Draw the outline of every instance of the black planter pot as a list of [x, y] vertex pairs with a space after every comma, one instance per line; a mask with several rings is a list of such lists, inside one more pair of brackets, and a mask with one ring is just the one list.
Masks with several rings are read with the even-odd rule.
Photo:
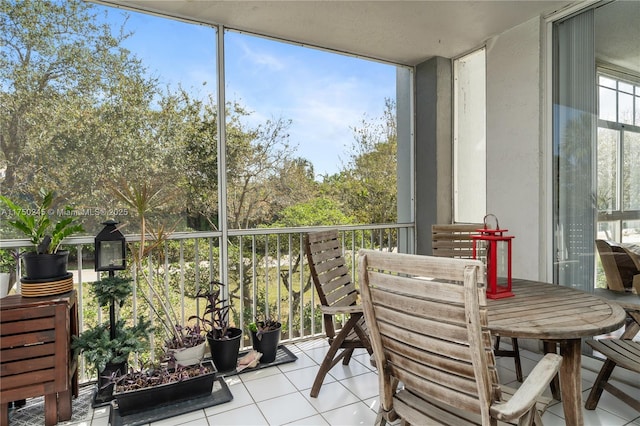
[[[142, 389], [124, 392], [115, 392], [113, 397], [117, 400], [119, 416], [124, 416], [164, 406], [205, 396], [211, 394], [216, 374], [216, 370], [212, 363], [209, 361], [210, 372], [203, 374], [184, 380], [176, 382], [164, 384]], [[206, 367], [206, 361], [201, 364]], [[196, 365], [189, 368], [199, 368]]]
[[276, 330], [272, 330], [261, 333], [260, 338], [258, 338], [256, 331], [251, 331], [251, 334], [253, 349], [263, 354], [259, 361], [262, 363], [269, 363], [274, 361], [276, 357], [277, 348], [279, 344], [281, 333], [281, 324], [278, 324], [278, 328]]
[[113, 374], [122, 375], [126, 374], [128, 365], [126, 361], [119, 363], [108, 363], [103, 371], [98, 374], [98, 379], [94, 396], [92, 403], [93, 408], [106, 404], [113, 400], [113, 391], [114, 385], [110, 379]]
[[30, 280], [43, 280], [61, 278], [67, 275], [67, 268], [69, 252], [67, 251], [58, 251], [57, 253], [49, 254], [40, 254], [33, 252], [25, 252], [22, 256], [25, 268], [26, 278]]
[[213, 339], [208, 333], [207, 338], [213, 362], [219, 372], [226, 372], [235, 370], [237, 366], [237, 360], [241, 342], [242, 330], [238, 328], [230, 328], [228, 329], [230, 337], [227, 339]]

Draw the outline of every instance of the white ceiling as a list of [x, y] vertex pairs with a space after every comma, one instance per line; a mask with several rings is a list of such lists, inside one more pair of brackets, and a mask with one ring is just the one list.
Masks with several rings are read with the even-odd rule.
[[486, 40], [534, 17], [559, 10], [575, 2], [554, 0], [532, 1], [525, 0], [477, 1], [368, 1], [364, 0], [350, 1], [327, 0], [321, 1], [280, 1], [134, 0], [97, 0], [101, 3], [126, 7], [206, 23], [221, 24], [231, 28], [382, 60], [405, 65], [415, 65], [434, 56], [450, 58], [458, 56], [479, 46]]
[[595, 40], [596, 58], [600, 61], [606, 62], [640, 75], [640, 1], [618, 1], [610, 3], [596, 9], [595, 14]]

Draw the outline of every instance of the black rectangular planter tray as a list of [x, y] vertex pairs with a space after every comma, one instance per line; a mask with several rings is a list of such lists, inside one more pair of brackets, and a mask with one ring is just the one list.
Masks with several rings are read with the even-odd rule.
[[111, 407], [109, 422], [110, 426], [132, 426], [145, 425], [153, 422], [187, 413], [193, 411], [229, 402], [234, 399], [226, 383], [223, 378], [217, 378], [214, 383], [214, 390], [208, 395], [202, 397], [185, 400], [138, 412], [127, 415], [120, 415], [117, 405], [114, 402]]
[[211, 393], [216, 374], [216, 370], [214, 365], [211, 361], [206, 361], [202, 364], [208, 364], [211, 371], [207, 373], [182, 381], [164, 384], [137, 390], [118, 393], [114, 392], [114, 397], [122, 415], [128, 415], [140, 411], [145, 411], [156, 406], [160, 406], [191, 399], [207, 395]]

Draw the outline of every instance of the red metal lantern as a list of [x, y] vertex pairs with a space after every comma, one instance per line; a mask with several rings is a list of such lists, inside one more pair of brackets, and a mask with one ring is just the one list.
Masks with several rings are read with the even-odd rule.
[[[511, 260], [512, 248], [511, 243], [514, 236], [503, 235], [508, 229], [499, 229], [498, 219], [492, 214], [487, 214], [484, 219], [484, 228], [478, 229], [479, 235], [471, 235], [474, 242], [473, 247], [473, 259], [479, 258], [485, 262], [487, 278], [487, 289], [486, 294], [489, 299], [499, 299], [514, 296], [512, 292]], [[490, 215], [496, 219], [496, 228], [492, 229], [487, 226], [487, 219]]]

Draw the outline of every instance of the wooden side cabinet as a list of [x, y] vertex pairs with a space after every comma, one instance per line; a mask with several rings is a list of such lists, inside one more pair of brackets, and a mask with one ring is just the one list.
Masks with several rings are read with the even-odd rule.
[[0, 299], [0, 425], [8, 425], [8, 402], [44, 395], [45, 403], [45, 425], [49, 426], [71, 418], [71, 398], [78, 395], [77, 357], [71, 349], [71, 338], [78, 333], [77, 298], [76, 291], [52, 296], [31, 298], [13, 295]]

